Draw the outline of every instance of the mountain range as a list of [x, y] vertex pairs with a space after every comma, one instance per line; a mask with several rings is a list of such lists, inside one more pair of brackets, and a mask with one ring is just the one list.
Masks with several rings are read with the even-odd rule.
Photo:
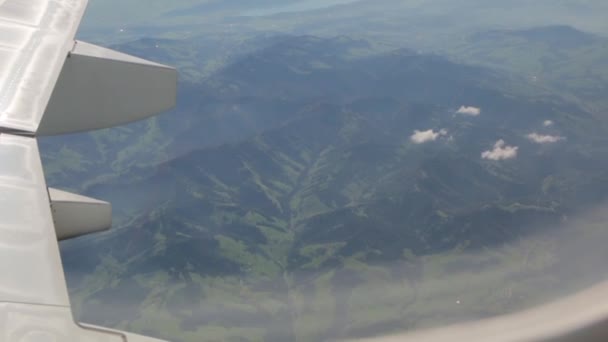
[[[218, 42], [143, 39], [116, 48], [178, 65], [182, 72], [177, 110], [158, 118], [109, 131], [42, 140], [48, 182], [113, 202], [117, 227], [109, 233], [64, 243], [61, 250], [74, 304], [82, 321], [136, 331], [177, 341], [305, 341], [366, 336], [512, 312], [550, 297], [550, 289], [565, 281], [558, 263], [570, 259], [561, 241], [548, 235], [587, 207], [608, 199], [608, 156], [605, 117], [581, 104], [579, 93], [570, 88], [569, 97], [504, 68], [464, 64], [447, 58], [406, 49], [378, 53], [373, 42], [346, 37], [282, 36], [257, 38], [205, 54], [199, 51]], [[585, 48], [598, 43], [595, 37], [559, 28], [522, 32], [489, 31], [470, 37], [478, 46], [508, 39], [527, 39], [529, 44], [554, 44], [555, 35], [568, 31]]]

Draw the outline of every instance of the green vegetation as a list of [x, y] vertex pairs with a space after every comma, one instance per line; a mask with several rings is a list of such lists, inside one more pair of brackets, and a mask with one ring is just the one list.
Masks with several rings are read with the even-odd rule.
[[[445, 46], [451, 57], [478, 65], [472, 66], [404, 49], [384, 54], [392, 45], [345, 37], [269, 36], [246, 39], [238, 34], [217, 38], [143, 39], [117, 48], [181, 67], [180, 104], [172, 114], [118, 129], [42, 141], [48, 181], [113, 201], [118, 225], [112, 232], [63, 245], [63, 256], [73, 298], [80, 320], [181, 341], [305, 341], [367, 336], [501, 314], [528, 307], [593, 282], [593, 276], [572, 277], [604, 260], [592, 243], [606, 241], [604, 221], [570, 220], [591, 204], [600, 203], [608, 196], [606, 121], [599, 110], [608, 108], [598, 94], [607, 81], [600, 71], [591, 79], [585, 70], [603, 65], [599, 58], [581, 56], [606, 56], [603, 39], [566, 29], [571, 34], [588, 38], [583, 45], [564, 49], [549, 44], [565, 28], [556, 27], [533, 31], [488, 31]], [[489, 161], [479, 157], [500, 138], [520, 148], [515, 160]], [[418, 146], [409, 139], [414, 130], [447, 129], [447, 135]], [[555, 145], [535, 145], [525, 137], [534, 130], [568, 137]], [[477, 118], [454, 115], [462, 104], [482, 107], [482, 114]], [[542, 85], [526, 76], [549, 68], [551, 72]], [[259, 27], [287, 17], [249, 19]], [[377, 22], [378, 34], [395, 28]], [[544, 234], [564, 225], [558, 235]], [[150, 13], [169, 9], [150, 6]], [[554, 126], [543, 127], [544, 120], [553, 120]], [[409, 2], [413, 8], [425, 2]]]

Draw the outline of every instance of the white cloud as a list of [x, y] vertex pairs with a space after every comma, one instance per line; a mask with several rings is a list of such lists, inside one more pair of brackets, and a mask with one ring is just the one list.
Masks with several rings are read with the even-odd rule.
[[423, 131], [415, 130], [413, 135], [410, 137], [411, 141], [415, 143], [416, 144], [422, 144], [428, 142], [437, 140], [440, 136], [444, 136], [448, 134], [447, 130], [443, 129], [437, 132], [431, 129], [432, 130]]
[[477, 107], [469, 106], [461, 106], [457, 112], [457, 114], [461, 114], [471, 116], [479, 116], [481, 113], [481, 109]]
[[527, 138], [532, 141], [536, 143], [541, 144], [555, 143], [564, 139], [563, 137], [559, 136], [545, 135], [541, 135], [536, 133], [532, 133], [532, 134], [527, 135]]
[[551, 120], [546, 120], [545, 122], [544, 120], [543, 126], [548, 127], [552, 126], [555, 123]]
[[483, 159], [494, 160], [502, 160], [511, 159], [517, 157], [518, 147], [511, 146], [507, 146], [502, 138], [496, 142], [493, 150], [484, 151], [481, 155]]

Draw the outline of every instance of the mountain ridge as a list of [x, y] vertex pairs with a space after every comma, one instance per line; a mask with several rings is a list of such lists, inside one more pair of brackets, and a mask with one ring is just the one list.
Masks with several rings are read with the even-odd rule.
[[[87, 186], [88, 195], [110, 199], [120, 213], [130, 217], [125, 227], [87, 241], [65, 244], [62, 251], [76, 307], [84, 321], [124, 327], [161, 337], [177, 337], [183, 341], [214, 340], [319, 340], [365, 336], [384, 329], [406, 329], [515, 310], [532, 301], [535, 291], [512, 286], [513, 278], [521, 284], [538, 283], [545, 289], [560, 282], [559, 276], [547, 276], [539, 270], [551, 270], [558, 255], [551, 249], [519, 244], [523, 237], [552, 230], [587, 204], [608, 198], [606, 149], [596, 142], [603, 137], [601, 120], [557, 95], [551, 96], [513, 89], [508, 74], [456, 63], [444, 58], [405, 50], [359, 59], [352, 51], [362, 45], [338, 42], [329, 53], [326, 48], [337, 41], [305, 37], [271, 46], [238, 58], [210, 78], [211, 82], [192, 90], [192, 97], [203, 92], [203, 99], [222, 98], [210, 107], [192, 105], [192, 119], [179, 134], [194, 147], [173, 158], [128, 169], [123, 176]], [[258, 105], [260, 117], [279, 118], [247, 137], [211, 146], [202, 144], [203, 109], [215, 107], [214, 114], [247, 103], [254, 105], [234, 112], [248, 113]], [[476, 288], [459, 279], [451, 289], [432, 290], [442, 287], [433, 281], [457, 269], [472, 273], [464, 276], [492, 289], [478, 301], [471, 299]], [[515, 159], [484, 160], [481, 153], [494, 147], [499, 139], [519, 148]], [[552, 145], [537, 145], [526, 136], [533, 132], [566, 137]], [[476, 271], [476, 264], [508, 269], [504, 274]], [[430, 141], [416, 143], [411, 135], [430, 130]], [[463, 106], [478, 106], [477, 117], [458, 113]], [[454, 305], [453, 296], [465, 297], [466, 305]], [[321, 56], [321, 63], [311, 63], [311, 56]], [[111, 310], [127, 302], [126, 309]], [[469, 253], [477, 256], [467, 263]], [[365, 298], [373, 298], [374, 307]]]

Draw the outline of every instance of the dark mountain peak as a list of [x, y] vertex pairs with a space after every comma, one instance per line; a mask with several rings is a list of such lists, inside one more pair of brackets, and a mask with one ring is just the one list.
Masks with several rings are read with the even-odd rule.
[[550, 26], [535, 27], [521, 30], [495, 30], [478, 33], [472, 36], [473, 41], [496, 40], [501, 40], [511, 38], [518, 38], [523, 39], [530, 43], [537, 44], [546, 44], [555, 48], [575, 48], [595, 43], [601, 39], [593, 34], [581, 31], [573, 27], [565, 25], [552, 25]]
[[283, 39], [272, 45], [241, 57], [216, 74], [209, 81], [210, 89], [224, 98], [232, 96], [247, 97], [269, 97], [284, 99], [317, 99], [330, 98], [341, 103], [347, 103], [359, 97], [393, 95], [399, 94], [399, 98], [406, 99], [416, 98], [420, 101], [435, 101], [436, 98], [428, 99], [432, 87], [435, 96], [444, 94], [436, 88], [446, 88], [445, 95], [450, 97], [454, 84], [466, 82], [477, 84], [481, 82], [488, 84], [495, 83], [496, 75], [483, 68], [473, 67], [455, 63], [441, 56], [421, 54], [409, 49], [402, 49], [379, 55], [370, 53], [363, 57], [359, 52], [369, 46], [367, 42], [345, 37], [324, 38], [312, 36], [298, 36]]
[[579, 30], [573, 27], [565, 25], [556, 25], [552, 26], [548, 26], [532, 28], [524, 30], [516, 31], [513, 34], [521, 36], [531, 41], [535, 41], [553, 43], [566, 43], [564, 44], [572, 43], [587, 44], [592, 43], [598, 39], [596, 36]]

